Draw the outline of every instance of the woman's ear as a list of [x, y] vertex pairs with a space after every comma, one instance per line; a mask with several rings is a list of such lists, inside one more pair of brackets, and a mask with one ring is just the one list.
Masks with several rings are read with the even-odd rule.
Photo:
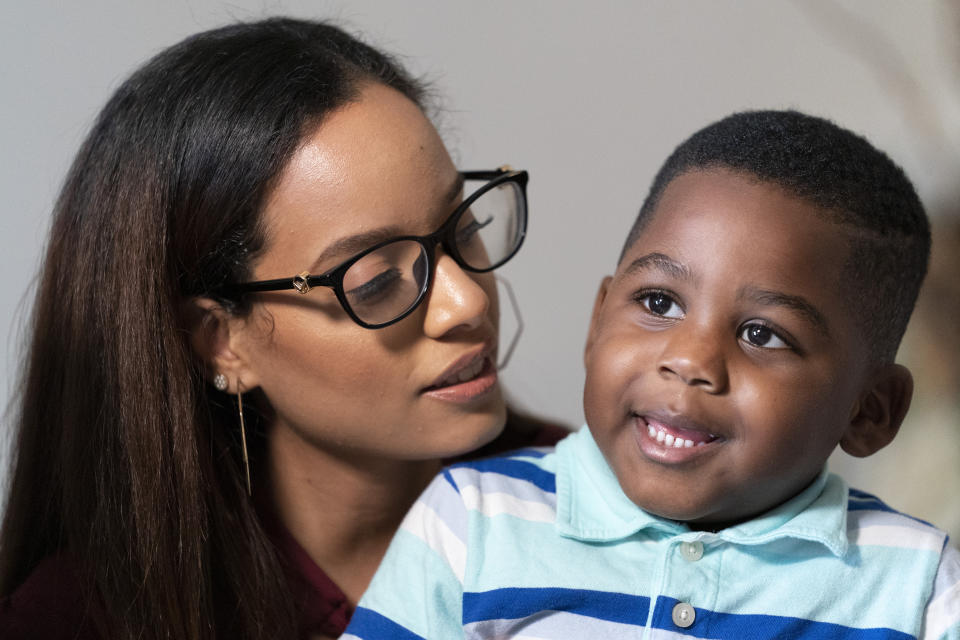
[[902, 365], [890, 364], [882, 367], [874, 374], [871, 385], [863, 394], [854, 410], [849, 424], [840, 442], [841, 448], [848, 454], [858, 457], [865, 457], [877, 452], [892, 441], [896, 435], [909, 408], [913, 391], [913, 380], [910, 371]]
[[221, 374], [226, 378], [227, 386], [223, 391], [235, 394], [241, 386], [244, 392], [259, 386], [259, 380], [250, 367], [242, 351], [237, 348], [245, 322], [229, 313], [217, 302], [208, 298], [193, 298], [186, 303], [184, 311], [185, 323], [189, 328], [191, 345], [195, 354], [201, 359], [205, 366], [207, 380], [212, 383], [216, 375]]
[[589, 354], [595, 341], [595, 333], [599, 326], [599, 317], [611, 283], [614, 277], [610, 276], [605, 276], [601, 282], [596, 296], [592, 312], [584, 353], [584, 359], [585, 363], [589, 358]]

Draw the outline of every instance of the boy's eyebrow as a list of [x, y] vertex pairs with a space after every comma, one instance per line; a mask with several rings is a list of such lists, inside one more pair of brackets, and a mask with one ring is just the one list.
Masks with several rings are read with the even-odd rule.
[[786, 294], [781, 292], [748, 286], [741, 289], [737, 296], [742, 299], [746, 298], [763, 305], [786, 307], [797, 312], [808, 320], [821, 333], [827, 337], [831, 335], [825, 318], [814, 305], [801, 296]]
[[632, 261], [625, 269], [625, 274], [630, 275], [654, 267], [662, 271], [675, 278], [688, 280], [692, 279], [692, 273], [687, 266], [674, 260], [665, 254], [654, 252], [640, 257]]

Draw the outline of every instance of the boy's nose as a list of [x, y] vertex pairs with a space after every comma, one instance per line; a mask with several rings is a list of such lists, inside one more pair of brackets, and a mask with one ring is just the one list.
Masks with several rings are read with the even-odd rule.
[[452, 259], [441, 251], [437, 259], [431, 290], [425, 303], [427, 307], [424, 323], [424, 332], [428, 337], [439, 338], [454, 330], [470, 330], [481, 326], [492, 302], [482, 286]]
[[682, 330], [674, 333], [661, 354], [657, 366], [658, 374], [665, 379], [674, 379], [686, 385], [697, 387], [709, 393], [715, 394], [724, 392], [729, 382], [724, 354], [720, 347], [719, 338], [704, 330]]

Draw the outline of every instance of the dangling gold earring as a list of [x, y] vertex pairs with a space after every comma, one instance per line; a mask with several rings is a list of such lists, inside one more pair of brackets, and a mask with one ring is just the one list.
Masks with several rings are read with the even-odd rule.
[[245, 470], [246, 480], [246, 484], [248, 496], [252, 496], [249, 461], [245, 431], [245, 427], [242, 397], [242, 386], [239, 379], [237, 381], [237, 399], [238, 411], [241, 429], [242, 447], [243, 459]]

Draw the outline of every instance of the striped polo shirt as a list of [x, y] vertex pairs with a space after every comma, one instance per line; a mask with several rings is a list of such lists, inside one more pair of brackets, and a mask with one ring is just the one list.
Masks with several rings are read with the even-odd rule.
[[716, 533], [691, 530], [684, 524], [651, 516], [627, 499], [586, 427], [551, 449], [524, 449], [505, 456], [457, 465], [439, 475], [408, 514], [343, 638], [448, 640], [453, 638], [600, 639], [832, 639], [851, 640], [960, 639], [960, 553], [947, 544], [946, 535], [934, 527], [893, 510], [871, 495], [849, 489], [839, 477], [825, 472], [799, 495], [760, 517]]

